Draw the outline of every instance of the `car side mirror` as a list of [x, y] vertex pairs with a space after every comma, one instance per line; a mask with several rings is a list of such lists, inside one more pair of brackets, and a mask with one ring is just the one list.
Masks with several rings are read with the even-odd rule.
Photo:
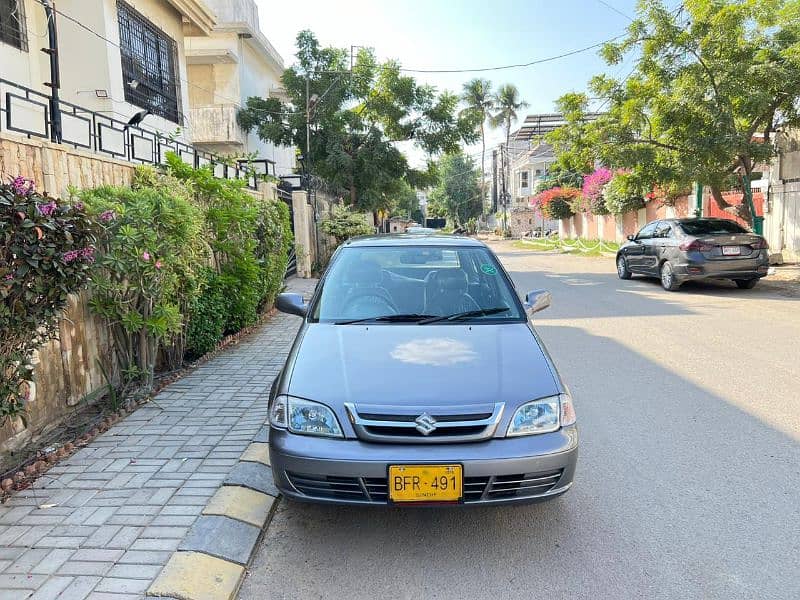
[[627, 240], [631, 241], [635, 241], [636, 240], [636, 236], [634, 234], [631, 234], [627, 235]]
[[275, 305], [278, 310], [285, 313], [306, 317], [308, 305], [304, 301], [302, 295], [294, 293], [282, 293], [277, 296]]
[[545, 290], [535, 290], [527, 293], [525, 299], [525, 309], [529, 319], [534, 314], [543, 310], [550, 306], [552, 298], [550, 292]]

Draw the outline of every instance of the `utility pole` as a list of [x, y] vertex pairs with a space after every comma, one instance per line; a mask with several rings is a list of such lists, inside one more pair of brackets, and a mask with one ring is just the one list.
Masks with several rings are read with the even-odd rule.
[[313, 212], [315, 256], [316, 261], [319, 263], [320, 259], [320, 250], [318, 230], [318, 209], [316, 195], [313, 183], [313, 166], [310, 140], [311, 130], [311, 108], [310, 85], [310, 75], [307, 70], [306, 75], [306, 150], [305, 156], [307, 177], [306, 182], [306, 188], [308, 196]]
[[40, 0], [47, 17], [49, 47], [40, 50], [49, 55], [50, 65], [50, 82], [44, 84], [51, 88], [50, 100], [51, 140], [55, 143], [61, 143], [62, 139], [62, 124], [59, 95], [60, 83], [60, 76], [58, 50], [57, 32], [55, 18], [55, 12], [52, 5], [51, 0]]
[[506, 171], [510, 157], [507, 156], [508, 148], [501, 144], [502, 175], [502, 193], [503, 227], [502, 226], [504, 237], [507, 230], [507, 195], [506, 178], [507, 173]]

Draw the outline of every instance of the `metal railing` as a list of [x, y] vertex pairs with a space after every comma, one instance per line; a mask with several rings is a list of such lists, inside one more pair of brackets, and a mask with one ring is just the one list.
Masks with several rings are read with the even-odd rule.
[[[114, 158], [140, 164], [165, 165], [167, 152], [174, 152], [186, 163], [196, 168], [210, 166], [216, 178], [245, 179], [249, 188], [256, 189], [259, 175], [270, 174], [270, 164], [274, 174], [274, 162], [267, 159], [256, 160], [259, 164], [250, 169], [248, 161], [240, 161], [235, 165], [231, 165], [212, 153], [197, 148], [180, 140], [142, 126], [131, 126], [100, 111], [93, 111], [60, 99], [58, 106], [61, 112], [62, 129], [61, 144], [77, 149], [84, 149]], [[0, 131], [9, 131], [31, 138], [51, 139], [52, 118], [49, 95], [0, 78]]]

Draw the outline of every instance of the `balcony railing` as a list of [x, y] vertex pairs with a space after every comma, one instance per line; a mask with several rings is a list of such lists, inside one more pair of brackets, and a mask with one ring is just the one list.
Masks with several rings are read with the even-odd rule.
[[[59, 101], [62, 129], [61, 144], [78, 149], [82, 149], [138, 164], [165, 165], [167, 152], [174, 152], [185, 162], [195, 167], [211, 166], [217, 178], [246, 179], [249, 187], [256, 189], [259, 171], [269, 174], [269, 163], [262, 168], [249, 169], [242, 161], [235, 166], [227, 164], [216, 155], [143, 126], [129, 126], [124, 122], [97, 111], [93, 111], [65, 101]], [[42, 93], [0, 78], [0, 131], [13, 132], [31, 138], [51, 139], [53, 127], [49, 96]], [[272, 163], [265, 160], [256, 162]]]

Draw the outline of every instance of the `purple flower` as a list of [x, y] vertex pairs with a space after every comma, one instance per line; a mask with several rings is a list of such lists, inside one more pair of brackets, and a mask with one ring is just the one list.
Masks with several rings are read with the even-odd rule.
[[64, 263], [69, 263], [75, 260], [81, 256], [81, 251], [77, 250], [73, 250], [66, 252], [62, 255], [62, 259]]
[[37, 208], [40, 214], [44, 216], [51, 216], [54, 211], [55, 211], [57, 207], [54, 201], [51, 200], [45, 204], [38, 204]]
[[73, 204], [73, 208], [78, 211], [83, 211], [85, 207], [84, 203], [79, 201]]
[[104, 210], [99, 216], [99, 218], [102, 222], [107, 223], [115, 219], [115, 215], [114, 211], [110, 210]]
[[14, 193], [19, 196], [29, 196], [35, 192], [35, 186], [34, 181], [21, 176], [17, 176], [11, 181], [11, 186]]
[[142, 258], [144, 261], [148, 261], [150, 260], [150, 256], [149, 252], [145, 251], [142, 254]]
[[162, 264], [160, 260], [157, 260], [154, 265], [156, 269], [160, 269], [162, 268]]
[[4, 279], [8, 281], [13, 280], [14, 277], [13, 274], [9, 273], [5, 275]]

